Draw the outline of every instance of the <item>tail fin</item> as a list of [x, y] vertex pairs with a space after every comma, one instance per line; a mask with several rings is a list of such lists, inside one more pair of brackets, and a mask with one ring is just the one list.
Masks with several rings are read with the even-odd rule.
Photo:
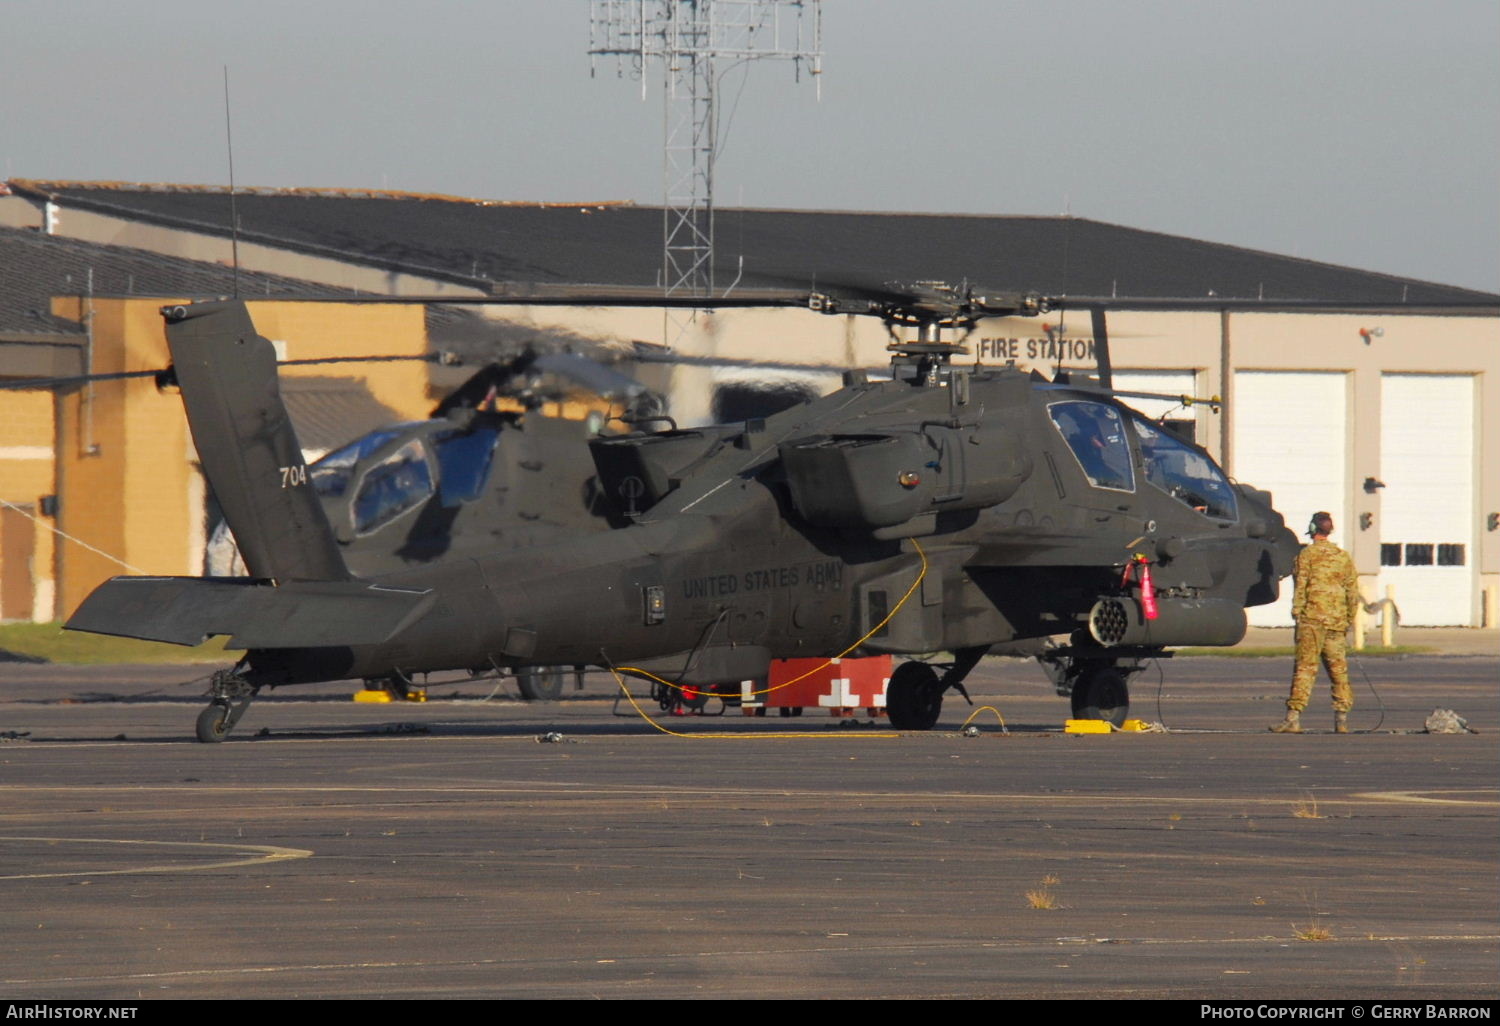
[[242, 302], [217, 302], [163, 308], [167, 337], [191, 432], [205, 473], [252, 576], [279, 580], [347, 580], [350, 576], [311, 481], [295, 432], [279, 393], [275, 351], [271, 343], [257, 334], [246, 307]]

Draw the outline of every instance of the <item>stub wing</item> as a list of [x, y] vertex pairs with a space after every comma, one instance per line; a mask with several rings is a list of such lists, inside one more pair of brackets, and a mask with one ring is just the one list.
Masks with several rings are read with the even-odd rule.
[[360, 581], [326, 582], [291, 582], [280, 586], [249, 579], [213, 579], [178, 577], [115, 577], [96, 589], [65, 624], [66, 629], [194, 646], [215, 635], [230, 635], [229, 648], [246, 649], [376, 645], [388, 640], [428, 610], [435, 596], [429, 591], [385, 588]]

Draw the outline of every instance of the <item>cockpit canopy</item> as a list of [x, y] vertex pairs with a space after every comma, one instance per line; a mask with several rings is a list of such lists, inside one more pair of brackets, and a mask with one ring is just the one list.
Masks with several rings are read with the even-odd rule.
[[[1233, 521], [1238, 517], [1234, 491], [1224, 474], [1207, 455], [1140, 416], [1119, 410], [1110, 404], [1088, 400], [1067, 400], [1048, 405], [1049, 417], [1070, 448], [1093, 487], [1130, 493], [1136, 490], [1136, 467], [1140, 468], [1147, 483], [1201, 514], [1219, 520]], [[1139, 461], [1132, 459], [1129, 436], [1133, 436], [1139, 452]]]
[[310, 469], [313, 486], [328, 505], [331, 499], [342, 521], [344, 512], [355, 536], [369, 535], [426, 503], [436, 493], [446, 509], [478, 498], [488, 477], [499, 430], [491, 424], [462, 429], [442, 426], [440, 422], [423, 421], [400, 424], [374, 431], [316, 461]]

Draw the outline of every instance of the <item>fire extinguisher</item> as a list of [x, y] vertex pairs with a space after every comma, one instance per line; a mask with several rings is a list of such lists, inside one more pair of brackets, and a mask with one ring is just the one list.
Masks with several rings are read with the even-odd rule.
[[1144, 554], [1136, 553], [1126, 565], [1121, 582], [1122, 587], [1127, 587], [1133, 574], [1136, 577], [1140, 588], [1140, 598], [1145, 620], [1157, 620], [1159, 613], [1150, 568], [1150, 561]]

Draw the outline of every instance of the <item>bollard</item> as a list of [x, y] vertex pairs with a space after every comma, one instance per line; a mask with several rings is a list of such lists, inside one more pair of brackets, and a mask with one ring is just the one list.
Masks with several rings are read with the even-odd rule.
[[1368, 628], [1368, 621], [1369, 615], [1365, 610], [1365, 595], [1363, 581], [1359, 584], [1361, 604], [1356, 610], [1354, 617], [1352, 646], [1355, 651], [1363, 651], [1366, 646], [1366, 635]]
[[1385, 597], [1386, 603], [1381, 610], [1381, 641], [1382, 647], [1387, 648], [1393, 647], [1394, 641], [1395, 613], [1394, 586], [1388, 584], [1385, 589]]
[[1483, 593], [1482, 626], [1494, 629], [1497, 625], [1497, 603], [1497, 590], [1497, 586], [1493, 584], [1484, 586]]

